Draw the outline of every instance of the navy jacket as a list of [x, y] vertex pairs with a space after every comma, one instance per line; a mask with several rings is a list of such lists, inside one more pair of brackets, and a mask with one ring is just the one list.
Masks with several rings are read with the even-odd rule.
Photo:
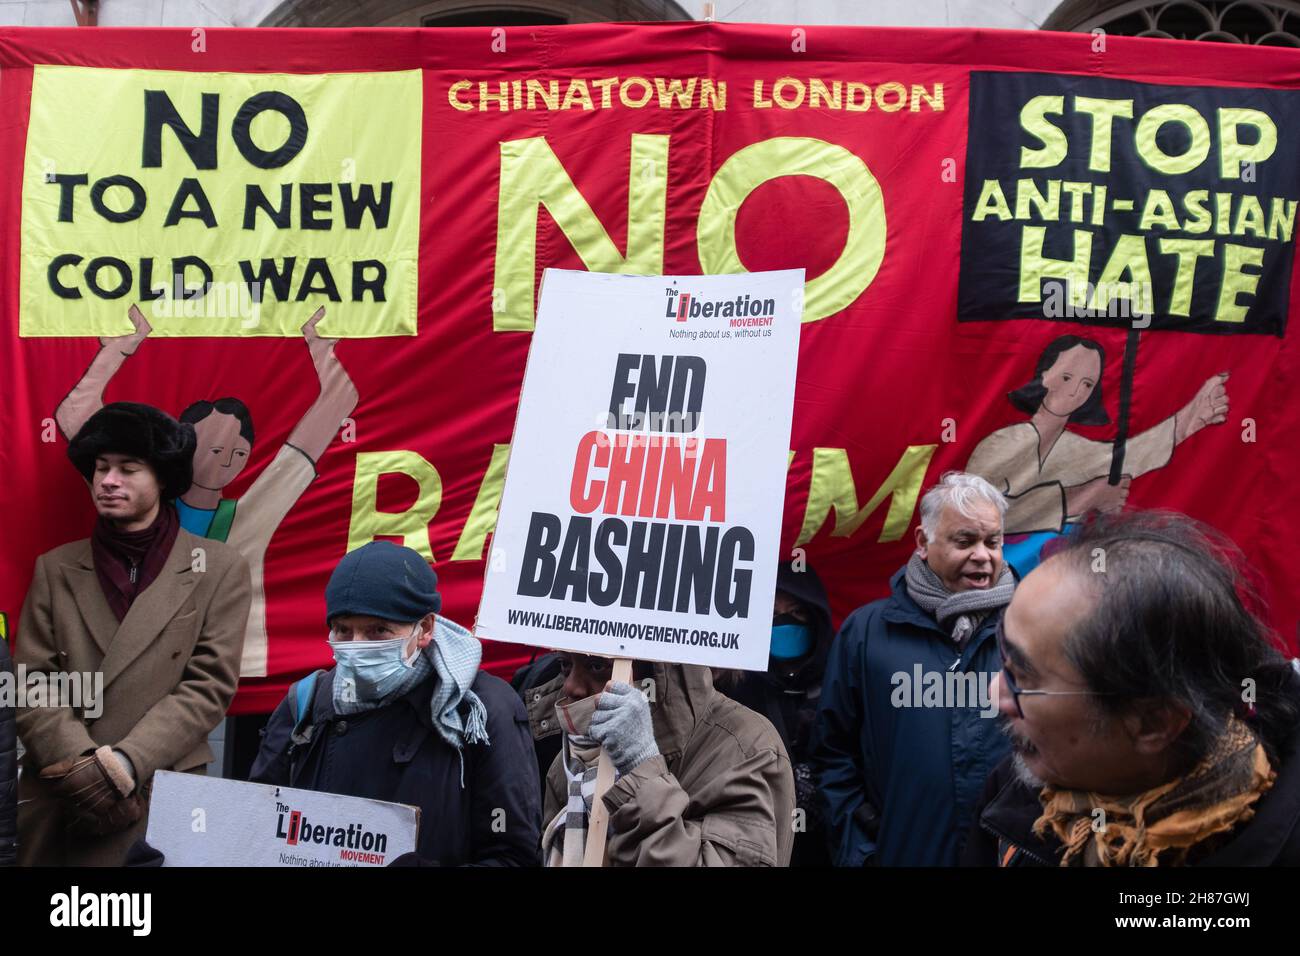
[[[956, 866], [987, 776], [1009, 750], [992, 700], [986, 709], [980, 703], [1002, 665], [994, 634], [1003, 609], [987, 616], [960, 655], [947, 632], [908, 595], [902, 569], [891, 578], [892, 596], [857, 609], [844, 622], [829, 655], [814, 731], [812, 764], [827, 810], [833, 863], [838, 866], [885, 865]], [[895, 706], [927, 702], [923, 690], [941, 679], [967, 706]]]
[[464, 788], [460, 755], [433, 730], [430, 699], [438, 676], [432, 675], [409, 693], [382, 708], [354, 715], [335, 715], [332, 704], [333, 669], [320, 673], [312, 703], [310, 741], [294, 743], [288, 697], [270, 717], [250, 781], [409, 804], [421, 808], [417, 853], [422, 863], [441, 865], [540, 866], [541, 796], [531, 734], [522, 702], [506, 682], [480, 671], [471, 687], [486, 707], [489, 744], [464, 747]]

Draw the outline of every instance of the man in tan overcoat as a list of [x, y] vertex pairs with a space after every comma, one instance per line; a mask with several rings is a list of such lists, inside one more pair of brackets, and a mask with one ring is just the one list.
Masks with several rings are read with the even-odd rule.
[[20, 621], [15, 659], [31, 673], [102, 673], [102, 695], [96, 700], [58, 701], [19, 709], [18, 730], [26, 749], [19, 786], [19, 863], [25, 865], [121, 865], [131, 844], [144, 835], [153, 776], [158, 769], [203, 772], [212, 755], [206, 737], [222, 718], [234, 694], [250, 598], [249, 564], [231, 546], [194, 536], [181, 528], [172, 501], [190, 486], [195, 438], [193, 429], [150, 406], [124, 402], [107, 405], [88, 420], [69, 444], [68, 456], [89, 483], [98, 518], [92, 537], [58, 547], [38, 558]]

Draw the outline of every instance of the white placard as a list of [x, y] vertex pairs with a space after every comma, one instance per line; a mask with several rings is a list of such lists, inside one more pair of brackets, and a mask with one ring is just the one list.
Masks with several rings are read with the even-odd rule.
[[804, 279], [803, 270], [715, 276], [625, 276], [550, 269], [546, 270], [475, 633], [483, 638], [618, 657], [762, 670], [767, 667], [786, 478]]
[[400, 855], [416, 849], [420, 810], [415, 807], [369, 799], [159, 770], [155, 775], [146, 835], [147, 843], [164, 853], [164, 866], [385, 866]]

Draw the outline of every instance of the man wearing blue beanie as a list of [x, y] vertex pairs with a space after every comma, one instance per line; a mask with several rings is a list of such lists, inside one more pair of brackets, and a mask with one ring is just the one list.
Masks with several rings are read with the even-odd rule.
[[417, 853], [421, 863], [439, 865], [538, 865], [540, 838], [540, 797], [537, 766], [527, 716], [517, 695], [504, 681], [480, 671], [481, 645], [467, 630], [442, 616], [436, 574], [416, 551], [384, 541], [374, 541], [343, 556], [326, 587], [326, 620], [336, 665], [294, 684], [269, 721], [249, 780], [414, 805], [422, 808]]

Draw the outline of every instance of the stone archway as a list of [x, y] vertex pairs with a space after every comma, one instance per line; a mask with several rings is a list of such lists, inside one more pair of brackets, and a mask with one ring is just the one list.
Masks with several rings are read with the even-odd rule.
[[1119, 35], [1300, 47], [1300, 3], [1293, 0], [1140, 0], [1116, 3], [1111, 0], [1066, 0], [1044, 22], [1043, 29], [1088, 32], [1097, 28]]
[[360, 27], [487, 26], [538, 25], [589, 22], [688, 20], [693, 19], [675, 0], [517, 0], [505, 3], [488, 0], [380, 0], [359, 4], [351, 0], [284, 0], [278, 4], [268, 3], [268, 12], [258, 21], [260, 26], [285, 27]]

